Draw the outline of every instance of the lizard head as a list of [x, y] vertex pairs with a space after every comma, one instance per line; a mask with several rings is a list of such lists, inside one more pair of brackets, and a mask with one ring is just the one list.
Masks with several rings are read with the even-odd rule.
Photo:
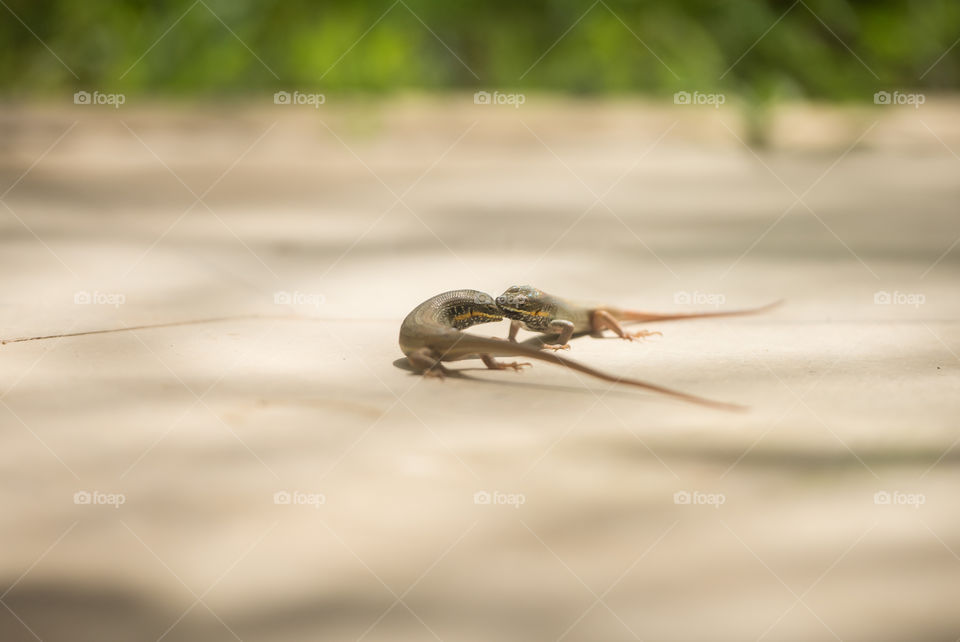
[[498, 307], [507, 318], [521, 322], [530, 329], [536, 329], [548, 322], [551, 314], [551, 305], [547, 297], [541, 290], [529, 285], [511, 287], [498, 297], [496, 301]]
[[488, 320], [498, 320], [502, 319], [503, 314], [493, 297], [483, 292], [476, 292], [472, 301], [475, 311], [486, 317], [495, 317]]
[[460, 330], [479, 324], [502, 320], [503, 314], [492, 297], [485, 293], [472, 290], [464, 290], [451, 293], [453, 297], [447, 299], [446, 313], [451, 326]]

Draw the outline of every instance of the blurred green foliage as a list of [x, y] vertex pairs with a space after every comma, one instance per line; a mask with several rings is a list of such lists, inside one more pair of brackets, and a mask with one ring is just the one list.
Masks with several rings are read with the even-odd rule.
[[956, 0], [675, 0], [522, 0], [330, 0], [323, 2], [304, 0], [5, 0], [0, 9], [0, 85], [7, 96], [68, 91], [80, 88], [155, 94], [200, 96], [294, 88], [321, 91], [472, 90], [478, 88], [562, 91], [576, 94], [671, 93], [680, 89], [733, 92], [756, 104], [775, 98], [871, 99], [874, 90], [896, 88], [955, 89], [960, 78], [960, 46], [943, 55], [960, 36], [960, 3]]

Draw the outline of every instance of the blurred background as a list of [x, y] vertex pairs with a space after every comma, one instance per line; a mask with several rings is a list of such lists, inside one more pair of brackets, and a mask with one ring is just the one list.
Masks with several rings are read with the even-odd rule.
[[[756, 102], [780, 99], [864, 100], [880, 83], [931, 90], [955, 89], [960, 67], [956, 57], [943, 55], [956, 39], [960, 11], [954, 2], [797, 2], [789, 0], [730, 3], [689, 0], [674, 3], [541, 1], [519, 4], [507, 2], [462, 2], [452, 6], [430, 0], [405, 0], [401, 2], [214, 1], [152, 2], [141, 0], [115, 1], [88, 7], [69, 2], [32, 2], [8, 0], [3, 28], [3, 88], [14, 95], [49, 94], [88, 85], [140, 95], [241, 96], [276, 88], [278, 81], [320, 91], [386, 93], [412, 89], [437, 91], [474, 90], [479, 82], [504, 89], [544, 90], [575, 95], [646, 94], [663, 97], [685, 88], [726, 90]], [[760, 38], [775, 29], [775, 38]]]
[[[0, 637], [4, 640], [820, 640], [960, 640], [960, 522], [957, 518], [960, 390], [960, 216], [960, 3], [946, 1], [744, 1], [329, 2], [221, 0], [76, 2], [0, 0], [0, 469], [7, 482], [1, 490]], [[786, 300], [765, 316], [644, 325], [664, 335], [636, 342], [579, 338], [568, 355], [610, 372], [752, 407], [746, 415], [730, 415], [592, 381], [542, 363], [520, 374], [471, 370], [441, 383], [411, 375], [395, 342], [399, 322], [420, 301], [446, 290], [472, 287], [492, 294], [525, 282], [570, 298], [656, 311], [725, 310]], [[470, 330], [505, 337], [502, 322]]]

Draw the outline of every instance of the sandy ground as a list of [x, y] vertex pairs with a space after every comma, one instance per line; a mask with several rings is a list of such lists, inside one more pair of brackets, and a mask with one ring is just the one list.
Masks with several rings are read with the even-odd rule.
[[[695, 640], [956, 640], [960, 634], [959, 415], [960, 128], [954, 100], [930, 100], [920, 109], [785, 108], [774, 117], [770, 148], [750, 150], [736, 109], [557, 102], [532, 98], [521, 108], [473, 105], [469, 96], [441, 101], [402, 100], [305, 108], [282, 106], [6, 106], [0, 110], [0, 334], [4, 339], [235, 315], [261, 318], [6, 344], [0, 348], [0, 468], [3, 474], [0, 636], [3, 640]], [[470, 287], [497, 294], [511, 284], [528, 282], [561, 295], [655, 310], [724, 309], [787, 300], [766, 317], [647, 325], [664, 336], [641, 342], [579, 338], [568, 355], [614, 372], [753, 407], [745, 416], [722, 413], [585, 379], [543, 363], [520, 374], [474, 370], [448, 381], [423, 380], [406, 370], [395, 341], [400, 319], [418, 302], [447, 289]], [[473, 330], [503, 337], [505, 323]]]

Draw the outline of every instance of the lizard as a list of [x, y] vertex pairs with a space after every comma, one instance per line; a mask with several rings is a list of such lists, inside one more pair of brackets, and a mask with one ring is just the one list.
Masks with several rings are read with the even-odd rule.
[[440, 378], [455, 372], [446, 368], [442, 362], [479, 358], [488, 369], [501, 370], [508, 369], [519, 370], [532, 364], [497, 361], [494, 357], [520, 357], [548, 362], [606, 381], [646, 389], [698, 404], [728, 410], [745, 410], [742, 406], [719, 402], [642, 381], [611, 375], [567, 358], [524, 345], [499, 338], [487, 338], [460, 331], [474, 325], [503, 320], [503, 312], [491, 295], [475, 290], [463, 289], [445, 292], [426, 300], [411, 311], [402, 322], [399, 334], [399, 346], [414, 370], [424, 376]]
[[590, 334], [597, 337], [606, 329], [612, 330], [617, 336], [628, 341], [662, 333], [643, 330], [635, 333], [628, 333], [622, 326], [621, 322], [663, 321], [748, 315], [762, 312], [779, 305], [780, 301], [757, 308], [712, 312], [680, 313], [654, 313], [621, 309], [613, 306], [594, 306], [578, 304], [544, 292], [532, 286], [510, 286], [497, 300], [497, 304], [505, 317], [511, 319], [508, 341], [514, 342], [521, 327], [533, 332], [557, 335], [556, 343], [544, 344], [542, 348], [554, 350], [569, 349], [569, 340], [575, 334]]

